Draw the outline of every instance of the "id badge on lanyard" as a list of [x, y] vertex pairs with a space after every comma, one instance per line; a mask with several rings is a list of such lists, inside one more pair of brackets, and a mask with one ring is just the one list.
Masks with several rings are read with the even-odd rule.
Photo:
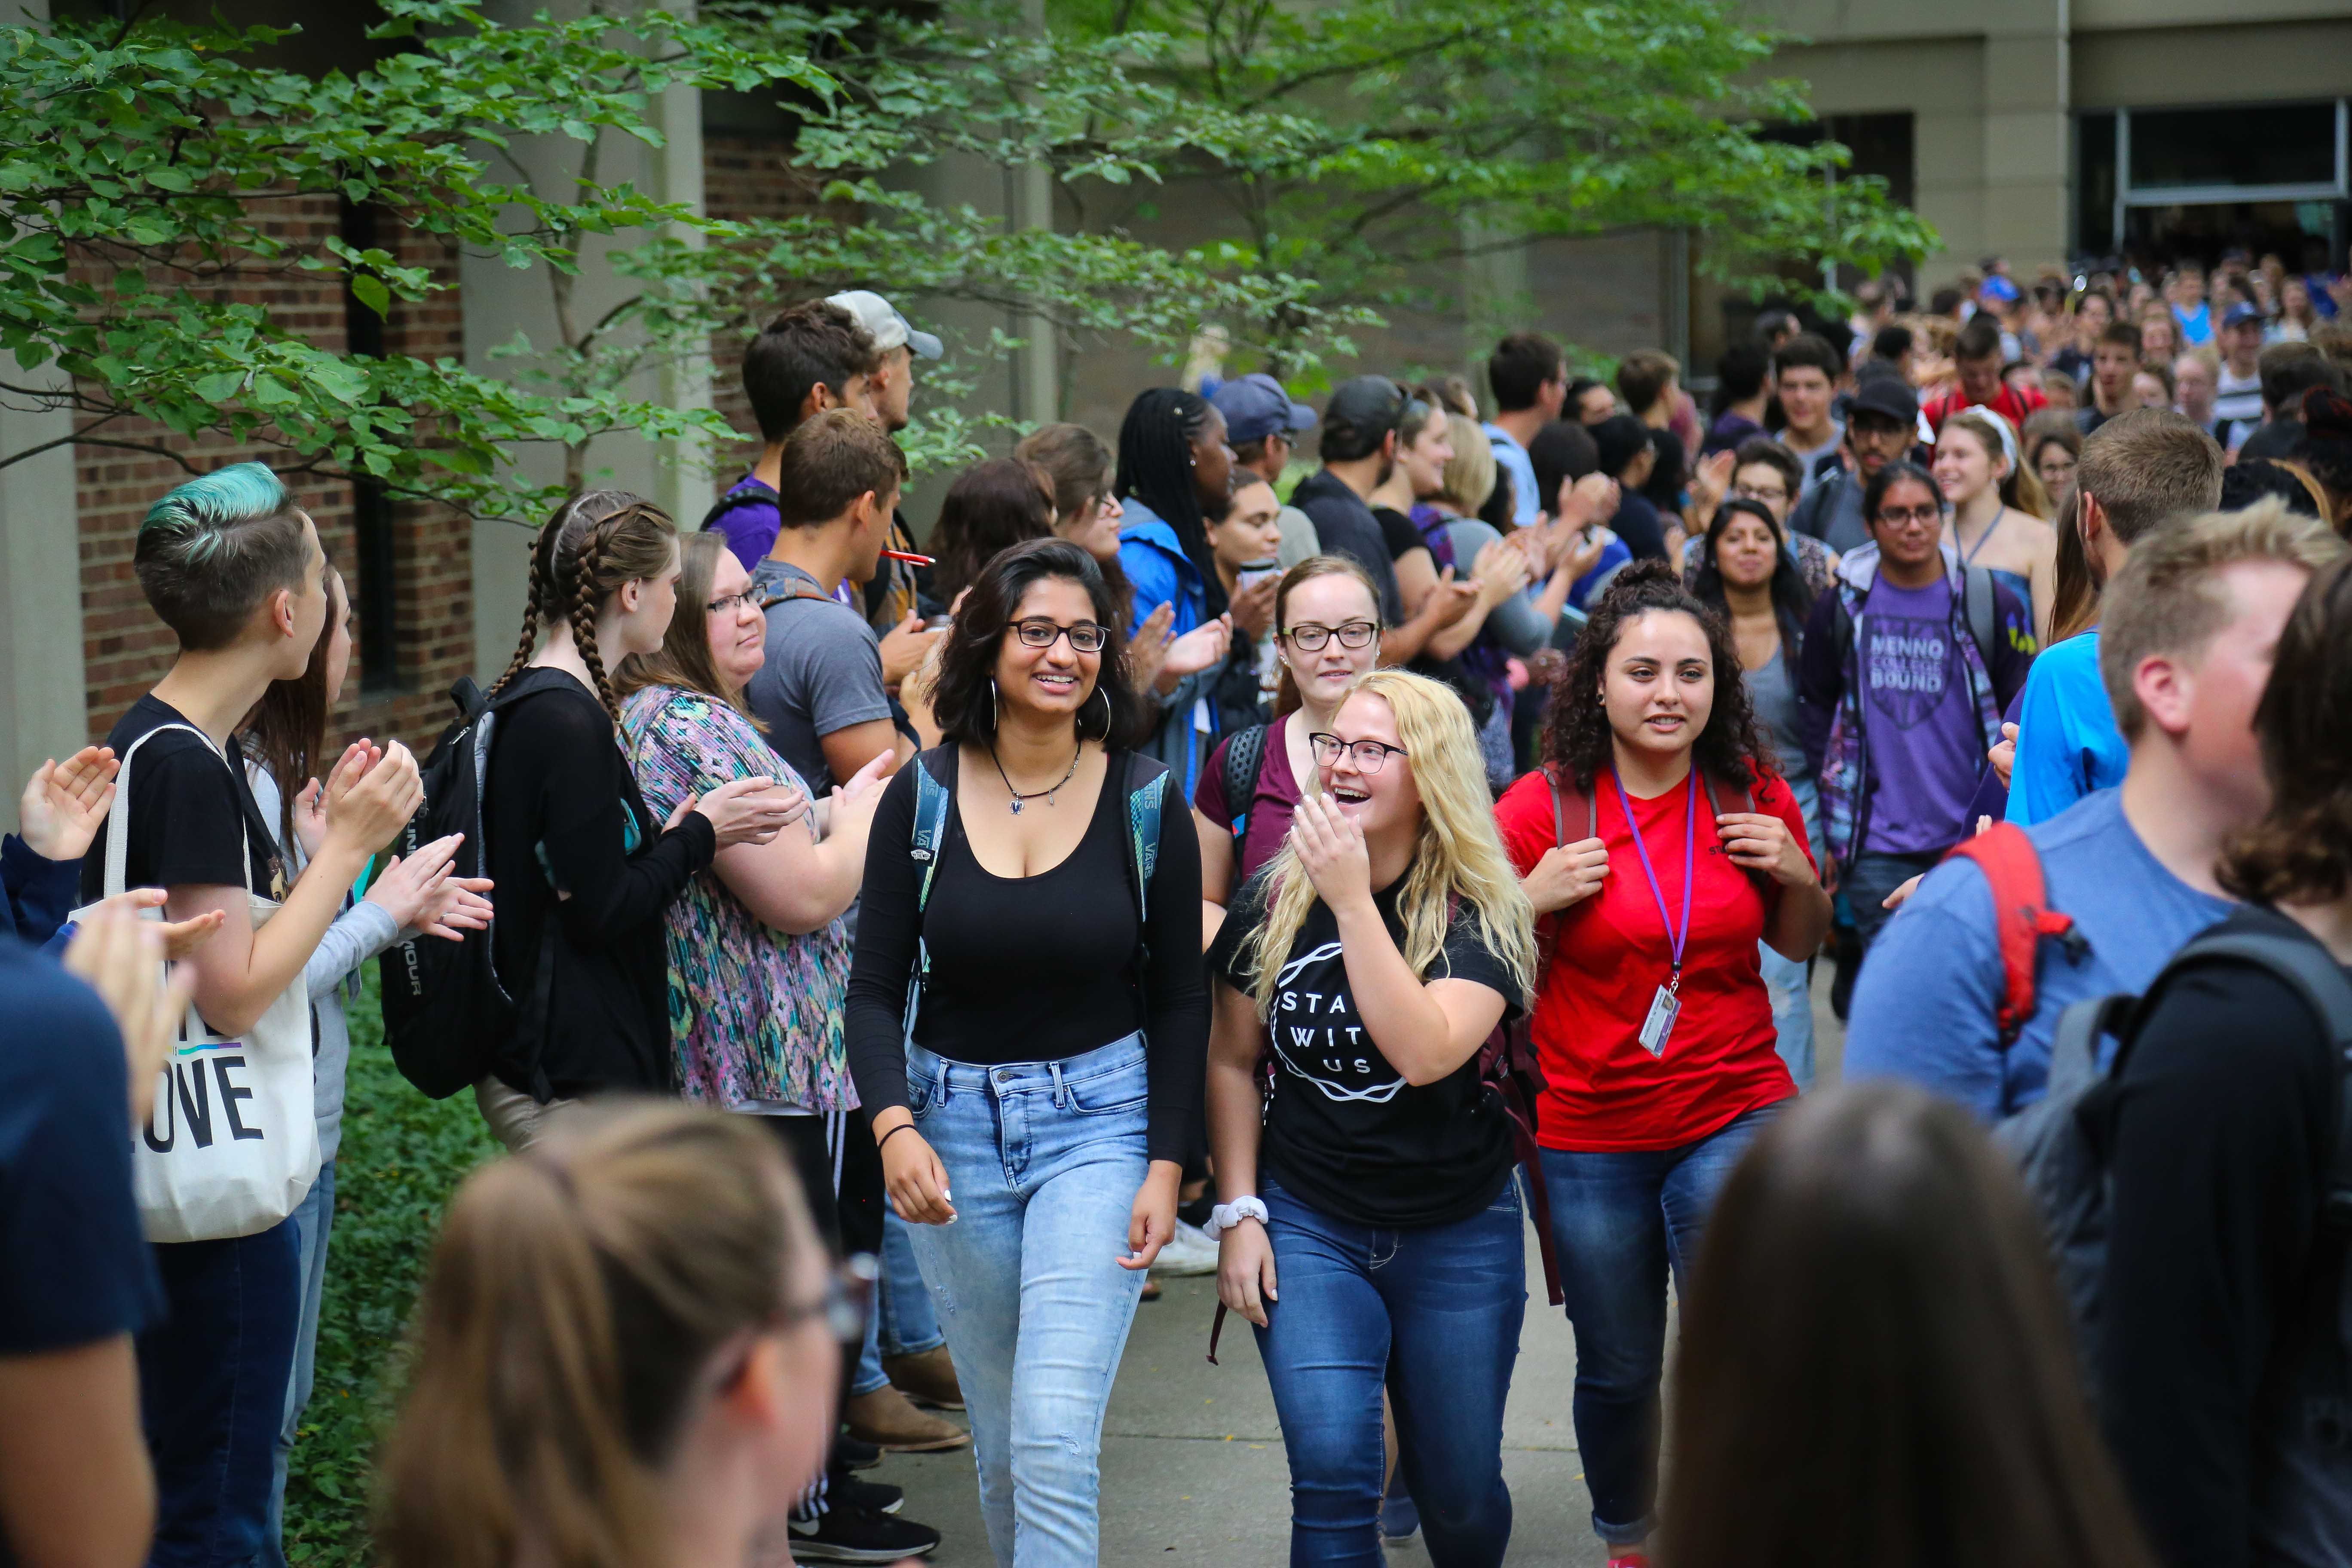
[[1680, 924], [1678, 928], [1667, 906], [1623, 784], [1612, 766], [1612, 774], [1639, 859], [1668, 935], [1671, 952], [1669, 981], [1658, 987], [1636, 1039], [1654, 1058], [1662, 1058], [1679, 1013], [1678, 989], [1685, 948], [1690, 926], [1692, 888], [1695, 871], [1695, 847], [1698, 774], [1694, 762], [1686, 795], [1685, 848]]

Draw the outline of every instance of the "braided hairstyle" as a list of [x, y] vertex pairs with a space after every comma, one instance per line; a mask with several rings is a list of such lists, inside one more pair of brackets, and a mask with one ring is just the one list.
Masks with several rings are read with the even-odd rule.
[[491, 689], [494, 694], [519, 675], [535, 654], [542, 625], [567, 624], [605, 709], [618, 725], [621, 707], [603, 663], [595, 635], [597, 617], [607, 600], [630, 581], [656, 577], [667, 570], [676, 552], [676, 525], [660, 509], [640, 496], [621, 490], [593, 490], [577, 495], [561, 505], [539, 533], [531, 557], [529, 595], [519, 644], [507, 668]]
[[1198, 395], [1171, 387], [1157, 387], [1138, 394], [1125, 416], [1118, 437], [1114, 492], [1122, 501], [1133, 497], [1168, 523], [1202, 578], [1207, 603], [1203, 618], [1213, 618], [1226, 608], [1226, 597], [1205, 532], [1205, 518], [1195, 486], [1193, 444], [1208, 423], [1213, 406]]

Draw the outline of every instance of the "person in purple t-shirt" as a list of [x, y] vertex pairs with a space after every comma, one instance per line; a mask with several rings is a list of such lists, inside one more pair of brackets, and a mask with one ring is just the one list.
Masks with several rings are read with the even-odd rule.
[[[1808, 759], [1821, 778], [1824, 858], [1833, 858], [1865, 949], [1890, 915], [1882, 901], [1895, 887], [1929, 868], [1971, 829], [1968, 812], [2005, 709], [2022, 686], [2036, 647], [2026, 606], [1983, 569], [1965, 566], [1944, 540], [1942, 500], [1932, 475], [1906, 460], [1882, 468], [1864, 491], [1864, 507], [1872, 539], [1842, 559], [1834, 588], [1820, 597], [1804, 637], [1799, 679], [1800, 717]], [[1990, 614], [1970, 614], [1971, 598]]]
[[764, 448], [750, 470], [723, 494], [700, 526], [721, 533], [746, 571], [755, 570], [771, 550], [780, 528], [776, 500], [784, 440], [804, 421], [830, 408], [845, 405], [871, 412], [866, 384], [880, 361], [877, 342], [849, 310], [829, 300], [813, 300], [790, 308], [773, 318], [746, 348], [742, 363], [743, 386], [761, 430]]
[[1213, 939], [1234, 894], [1278, 852], [1303, 790], [1300, 781], [1315, 774], [1309, 735], [1328, 729], [1352, 680], [1379, 663], [1381, 622], [1378, 593], [1364, 570], [1346, 556], [1320, 555], [1305, 560], [1284, 575], [1276, 590], [1274, 637], [1281, 669], [1276, 719], [1266, 728], [1248, 798], [1234, 799], [1225, 788], [1227, 752], [1244, 731], [1227, 735], [1211, 754], [1195, 786], [1193, 816], [1202, 856], [1203, 947]]

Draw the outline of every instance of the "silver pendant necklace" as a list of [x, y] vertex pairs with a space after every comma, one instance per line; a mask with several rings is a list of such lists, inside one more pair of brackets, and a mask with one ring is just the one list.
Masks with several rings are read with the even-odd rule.
[[1074, 751], [1072, 761], [1062, 778], [1047, 788], [1024, 794], [1015, 789], [1012, 784], [992, 745], [989, 747], [991, 756], [1012, 798], [1010, 804], [1011, 814], [1017, 816], [1021, 814], [1024, 801], [1045, 797], [1049, 806], [1057, 805], [1055, 798], [1059, 789], [1068, 784], [1083, 753], [1082, 742]]

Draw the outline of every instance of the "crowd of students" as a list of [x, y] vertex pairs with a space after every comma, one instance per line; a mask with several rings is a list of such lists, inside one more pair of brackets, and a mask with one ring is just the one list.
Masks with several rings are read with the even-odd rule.
[[[1294, 1563], [1365, 1564], [1415, 1531], [1447, 1568], [1500, 1564], [1512, 1534], [1501, 1428], [1524, 1324], [1530, 1221], [1578, 1350], [1571, 1410], [1597, 1535], [1613, 1565], [1806, 1554], [1860, 1564], [1948, 1550], [2129, 1563], [2352, 1560], [2339, 1081], [2352, 1022], [2325, 979], [2352, 955], [2352, 407], [2321, 321], [2240, 356], [2240, 305], [2198, 305], [2183, 269], [2165, 317], [2191, 340], [2201, 319], [2263, 388], [2247, 431], [2107, 396], [2127, 384], [2116, 293], [2025, 294], [1992, 269], [1948, 340], [1869, 297], [1875, 334], [1773, 314], [1724, 355], [1706, 424], [1667, 354], [1629, 354], [1603, 384], [1532, 331], [1497, 344], [1484, 382], [1352, 377], [1313, 409], [1265, 374], [1138, 395], [1115, 439], [1056, 423], [950, 478], [923, 550], [899, 510], [916, 367], [941, 346], [870, 291], [783, 310], [743, 361], [763, 449], [695, 530], [625, 491], [577, 494], [539, 531], [513, 658], [430, 756], [326, 733], [351, 652], [350, 601], [309, 520], [258, 464], [224, 468], [158, 500], [138, 538], [138, 577], [181, 654], [107, 740], [34, 776], [6, 848], [0, 1077], [26, 1112], [0, 1125], [0, 1563], [282, 1562], [284, 1470], [311, 1381], [357, 967], [476, 986], [500, 1027], [455, 1075], [509, 1155], [470, 1178], [446, 1220], [416, 1318], [411, 1387], [382, 1463], [381, 1546], [394, 1564], [638, 1563], [788, 1550], [797, 1562], [895, 1563], [940, 1543], [868, 1469], [886, 1453], [971, 1446], [989, 1548], [1005, 1568], [1097, 1562], [1100, 1436], [1113, 1375], [1152, 1272], [1205, 1273], [1257, 1338], [1291, 1468]], [[2055, 1136], [2042, 1100], [2095, 1133], [2105, 1228], [2054, 1275], [2026, 1193], [1980, 1127], [2019, 1150]], [[1832, 957], [1850, 1079], [1814, 1101], [1813, 966]], [[1671, 1424], [1661, 1401], [1672, 1284], [1686, 1343]], [[2070, 1324], [2058, 1278], [2099, 1279], [2096, 1321]], [[2052, 421], [2042, 384], [2084, 374], [2081, 417]]]

